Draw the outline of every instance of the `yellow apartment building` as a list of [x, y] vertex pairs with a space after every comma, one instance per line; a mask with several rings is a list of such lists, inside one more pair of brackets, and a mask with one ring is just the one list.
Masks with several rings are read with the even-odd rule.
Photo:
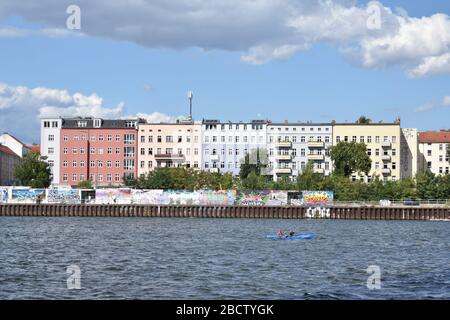
[[400, 122], [396, 123], [373, 123], [367, 124], [345, 123], [335, 123], [333, 126], [333, 146], [342, 141], [347, 142], [362, 142], [366, 144], [367, 148], [367, 152], [372, 161], [371, 170], [367, 176], [363, 173], [353, 173], [351, 177], [354, 180], [371, 181], [377, 174], [382, 181], [395, 181], [401, 179], [401, 159], [400, 155], [401, 149], [401, 133]]

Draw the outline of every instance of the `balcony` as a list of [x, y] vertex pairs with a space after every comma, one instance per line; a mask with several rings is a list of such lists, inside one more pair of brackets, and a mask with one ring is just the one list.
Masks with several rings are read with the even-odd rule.
[[280, 148], [290, 148], [292, 147], [292, 143], [288, 141], [279, 141], [275, 142], [275, 147]]
[[210, 156], [210, 160], [213, 161], [219, 161], [219, 155], [218, 154], [214, 154]]
[[292, 169], [290, 168], [275, 168], [274, 170], [275, 174], [290, 174], [292, 173]]
[[381, 171], [383, 175], [390, 175], [391, 173], [391, 169], [387, 168], [382, 168]]
[[218, 173], [219, 172], [219, 168], [211, 168], [208, 170], [212, 173]]
[[165, 153], [167, 154], [155, 154], [155, 156], [154, 156], [156, 161], [177, 160], [184, 160], [185, 158], [186, 157], [182, 154], [169, 154]]
[[324, 148], [325, 144], [323, 141], [308, 141], [307, 144], [308, 147], [311, 148]]
[[313, 171], [315, 173], [324, 174], [325, 172], [326, 171], [322, 168], [314, 168]]
[[323, 161], [325, 157], [324, 155], [320, 154], [308, 154], [307, 157], [308, 160], [317, 161]]
[[292, 155], [286, 154], [287, 155], [280, 154], [279, 155], [275, 155], [275, 159], [279, 161], [291, 161], [292, 159]]
[[391, 160], [391, 156], [387, 155], [382, 155], [381, 157], [382, 161], [390, 161]]
[[381, 141], [381, 146], [384, 148], [390, 148], [391, 146], [391, 142], [387, 141], [383, 141], [382, 143]]

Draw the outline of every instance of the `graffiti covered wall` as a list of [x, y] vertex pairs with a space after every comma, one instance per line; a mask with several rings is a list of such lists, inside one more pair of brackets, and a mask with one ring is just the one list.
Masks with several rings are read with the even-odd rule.
[[304, 191], [302, 192], [303, 198], [303, 204], [306, 205], [312, 205], [310, 206], [319, 205], [331, 205], [333, 204], [334, 196], [332, 191]]
[[58, 203], [73, 204], [77, 204], [81, 203], [81, 190], [73, 189], [68, 189], [64, 188], [66, 189], [47, 189], [46, 194], [46, 202], [49, 203]]
[[130, 204], [133, 202], [132, 195], [132, 190], [128, 188], [120, 188], [116, 189], [110, 188], [112, 189], [95, 189], [95, 204]]
[[0, 203], [7, 203], [8, 201], [8, 194], [9, 196], [8, 188], [0, 188]]
[[258, 190], [252, 191], [254, 190], [246, 190], [237, 192], [236, 203], [237, 205], [252, 206], [264, 206], [262, 205], [274, 206], [287, 205], [287, 192], [285, 191]]
[[45, 189], [19, 189], [13, 188], [11, 191], [11, 199], [8, 201], [11, 203], [37, 203], [39, 199], [43, 200], [45, 197]]

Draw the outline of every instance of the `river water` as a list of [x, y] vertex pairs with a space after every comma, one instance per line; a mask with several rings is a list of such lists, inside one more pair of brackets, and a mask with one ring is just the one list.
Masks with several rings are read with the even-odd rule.
[[[99, 218], [25, 217], [0, 217], [0, 299], [312, 299], [450, 299], [450, 224], [446, 222], [321, 220], [198, 219], [192, 218]], [[279, 227], [291, 228], [300, 233], [314, 233], [319, 236], [312, 240], [269, 240], [266, 235], [275, 234]], [[375, 276], [366, 269], [374, 264], [380, 271], [380, 289], [368, 289], [368, 277]], [[74, 282], [66, 268], [73, 265], [80, 269], [80, 289], [68, 289]]]

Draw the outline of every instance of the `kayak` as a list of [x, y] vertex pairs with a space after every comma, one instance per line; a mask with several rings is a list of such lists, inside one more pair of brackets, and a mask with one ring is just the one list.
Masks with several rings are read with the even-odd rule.
[[270, 235], [266, 236], [269, 238], [278, 239], [312, 239], [317, 235], [313, 234], [303, 234], [299, 235], [295, 235], [291, 236], [285, 235], [287, 236]]

